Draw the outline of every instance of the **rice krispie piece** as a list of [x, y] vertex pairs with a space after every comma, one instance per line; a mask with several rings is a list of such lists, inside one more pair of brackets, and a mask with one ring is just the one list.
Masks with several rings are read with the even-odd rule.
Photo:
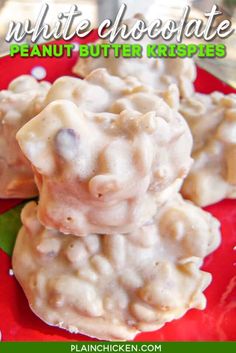
[[32, 76], [26, 75], [21, 75], [10, 83], [8, 89], [0, 91], [0, 198], [28, 198], [37, 195], [38, 191], [34, 181], [33, 173], [30, 164], [23, 155], [16, 140], [15, 135], [20, 128], [33, 117], [39, 113], [43, 106], [44, 99], [49, 89], [50, 84], [46, 82], [42, 82], [38, 83]]
[[[59, 230], [63, 233], [82, 236], [90, 233], [113, 234], [118, 232], [127, 233], [142, 225], [155, 214], [158, 206], [179, 190], [183, 179], [188, 172], [192, 161], [190, 157], [192, 144], [192, 138], [186, 122], [176, 110], [170, 108], [154, 90], [146, 88], [136, 81], [124, 80], [110, 75], [104, 70], [97, 70], [83, 80], [65, 77], [56, 81], [49, 92], [46, 100], [47, 106], [40, 114], [25, 125], [16, 135], [23, 152], [33, 166], [40, 195], [38, 214], [40, 221], [47, 227]], [[170, 99], [173, 104], [175, 95], [169, 94]]]
[[188, 123], [192, 132], [194, 141], [193, 148], [193, 155], [194, 163], [189, 174], [184, 183], [182, 190], [184, 197], [190, 199], [201, 206], [206, 206], [222, 200], [225, 198], [236, 198], [236, 94], [223, 95], [220, 91], [207, 95], [196, 93], [193, 97], [181, 101], [180, 110]]
[[152, 220], [131, 234], [102, 235], [92, 234], [84, 238], [64, 234], [44, 228], [37, 219], [37, 206], [33, 201], [24, 207], [22, 214], [23, 226], [17, 238], [13, 256], [13, 270], [26, 295], [32, 310], [46, 323], [66, 329], [73, 333], [81, 333], [104, 340], [131, 340], [140, 332], [157, 330], [167, 322], [180, 318], [191, 308], [204, 309], [207, 301], [202, 291], [211, 283], [211, 274], [200, 270], [204, 258], [220, 244], [219, 222], [209, 214], [178, 196], [165, 204]]

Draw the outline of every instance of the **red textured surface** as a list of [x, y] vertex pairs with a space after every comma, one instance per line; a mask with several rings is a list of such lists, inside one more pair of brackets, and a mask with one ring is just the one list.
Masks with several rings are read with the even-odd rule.
[[[207, 209], [220, 220], [222, 225], [222, 243], [219, 249], [207, 258], [203, 268], [213, 274], [213, 282], [205, 292], [208, 300], [206, 311], [191, 310], [181, 319], [168, 324], [162, 329], [155, 332], [141, 334], [135, 339], [145, 341], [190, 341], [235, 340], [236, 336], [236, 251], [232, 249], [236, 244], [236, 201], [226, 200]], [[65, 341], [86, 340], [90, 338], [80, 335], [73, 335], [47, 325], [40, 320], [30, 311], [23, 293], [14, 277], [9, 276], [10, 258], [0, 250], [0, 329], [3, 341]], [[56, 58], [46, 59], [4, 58], [0, 60], [0, 88], [6, 88], [11, 80], [21, 74], [29, 74], [34, 66], [39, 65], [45, 67], [48, 73], [46, 79], [52, 81], [61, 75], [71, 74], [71, 68], [76, 59], [76, 54], [71, 58]], [[225, 93], [234, 92], [232, 89], [201, 69], [198, 69], [198, 77], [196, 83], [197, 91], [208, 93], [214, 90], [219, 90]], [[18, 200], [0, 200], [0, 213], [5, 211], [17, 204]]]

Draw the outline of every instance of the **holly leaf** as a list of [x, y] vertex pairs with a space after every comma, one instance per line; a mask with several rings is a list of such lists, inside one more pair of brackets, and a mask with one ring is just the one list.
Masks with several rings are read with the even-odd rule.
[[0, 248], [9, 255], [11, 256], [17, 235], [22, 223], [21, 222], [20, 216], [22, 208], [24, 207], [24, 203], [0, 215]]

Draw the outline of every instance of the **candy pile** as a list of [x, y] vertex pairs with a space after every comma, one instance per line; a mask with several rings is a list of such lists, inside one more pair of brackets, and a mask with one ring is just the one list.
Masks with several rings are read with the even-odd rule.
[[[63, 76], [50, 85], [44, 82], [39, 83], [29, 76], [22, 76], [11, 83], [8, 90], [0, 92], [0, 189], [2, 197], [30, 197], [39, 194], [39, 201], [27, 203], [22, 212], [22, 227], [17, 238], [13, 256], [13, 272], [23, 288], [33, 311], [46, 323], [101, 339], [112, 340], [133, 339], [138, 332], [155, 330], [172, 320], [181, 317], [191, 308], [205, 309], [206, 301], [203, 291], [211, 281], [211, 275], [201, 270], [204, 258], [218, 246], [220, 241], [219, 222], [212, 216], [181, 196], [191, 199], [201, 206], [234, 195], [235, 173], [235, 97], [217, 93], [207, 96], [195, 93], [193, 87], [196, 72], [193, 62], [188, 59], [163, 60], [153, 59], [135, 61], [109, 57], [105, 60], [79, 60], [74, 71], [84, 75], [84, 79]], [[209, 188], [209, 184], [217, 186]]]

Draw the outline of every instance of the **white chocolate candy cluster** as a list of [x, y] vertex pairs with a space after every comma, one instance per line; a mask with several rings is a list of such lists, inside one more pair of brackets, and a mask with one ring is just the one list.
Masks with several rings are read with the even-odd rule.
[[193, 153], [194, 163], [190, 172], [184, 183], [182, 190], [184, 197], [190, 199], [200, 206], [206, 206], [222, 200], [225, 198], [236, 198], [236, 95], [232, 94], [228, 95], [224, 95], [218, 92], [215, 92], [209, 95], [205, 95], [196, 93], [190, 98], [186, 99], [181, 102], [180, 111], [188, 122], [192, 132], [194, 141]]
[[[196, 78], [196, 68], [193, 60], [189, 58], [148, 58], [145, 53], [141, 58], [135, 58], [115, 57], [113, 53], [110, 53], [108, 57], [100, 56], [95, 59], [91, 57], [86, 58], [80, 57], [73, 69], [74, 73], [84, 78], [94, 70], [100, 68], [105, 68], [111, 74], [122, 78], [126, 78], [130, 76], [137, 78], [142, 84], [148, 85], [156, 89], [160, 92], [165, 91], [172, 84], [177, 84], [181, 97], [189, 97], [194, 91], [193, 83]], [[118, 37], [115, 44], [137, 44], [137, 42], [131, 39], [128, 39], [124, 41]], [[156, 43], [146, 38], [138, 41], [138, 43], [142, 45], [144, 52], [147, 44], [154, 44]], [[132, 27], [138, 19], [135, 17], [125, 21], [128, 26]], [[96, 42], [90, 44], [108, 44], [105, 40], [99, 40]]]
[[31, 76], [23, 75], [12, 81], [7, 90], [0, 91], [0, 198], [28, 198], [37, 195], [38, 192], [35, 184], [32, 170], [30, 164], [23, 155], [16, 140], [15, 135], [20, 128], [34, 116], [40, 112], [43, 106], [45, 97], [50, 86], [50, 84], [46, 82], [39, 83]]
[[[143, 86], [134, 79], [123, 79], [109, 75], [105, 69], [95, 71], [84, 80], [66, 77], [61, 78], [54, 83], [46, 98], [47, 107], [37, 116], [31, 120], [18, 132], [17, 137], [22, 150], [33, 166], [40, 195], [38, 215], [43, 225], [51, 229], [55, 229], [67, 234], [82, 236], [92, 233], [104, 234], [127, 233], [136, 229], [152, 218], [160, 205], [178, 191], [182, 181], [188, 172], [192, 161], [190, 157], [192, 144], [192, 138], [188, 127], [181, 115], [175, 110], [170, 108], [155, 90]], [[170, 102], [178, 101], [174, 87], [164, 94]]]
[[37, 205], [33, 202], [29, 203], [22, 212], [23, 227], [18, 236], [13, 257], [13, 265], [14, 273], [24, 290], [33, 311], [45, 322], [68, 330], [74, 333], [80, 332], [99, 339], [116, 340], [133, 339], [138, 332], [155, 330], [172, 320], [180, 317], [191, 308], [203, 309], [207, 303], [203, 291], [211, 282], [211, 275], [200, 270], [204, 257], [214, 250], [219, 244], [219, 223], [207, 213], [178, 196], [164, 205], [149, 223], [142, 226], [137, 230], [128, 234], [104, 235], [91, 234], [81, 238], [45, 229], [37, 220]]
[[106, 58], [102, 56], [95, 60], [91, 57], [85, 58], [79, 58], [73, 70], [74, 73], [82, 77], [86, 76], [94, 70], [100, 68], [106, 68], [110, 74], [125, 78], [131, 76], [135, 77], [144, 84], [149, 85], [161, 92], [169, 87], [170, 84], [176, 84], [179, 89], [181, 97], [189, 97], [194, 91], [193, 83], [196, 78], [196, 69], [192, 59], [188, 58], [175, 58], [173, 61], [173, 58], [151, 58], [143, 57], [138, 59], [134, 58], [115, 57], [111, 55]]
[[206, 301], [203, 291], [211, 282], [211, 275], [200, 270], [204, 258], [218, 246], [220, 241], [219, 224], [212, 216], [182, 198], [178, 192], [191, 166], [192, 137], [188, 125], [178, 111], [179, 107], [179, 93], [176, 85], [171, 85], [164, 90], [146, 86], [135, 78], [114, 77], [104, 69], [98, 69], [89, 74], [84, 80], [70, 77], [61, 77], [51, 87], [44, 101], [45, 108], [18, 131], [17, 139], [25, 156], [32, 166], [40, 196], [38, 206], [33, 201], [23, 208], [22, 217], [23, 227], [19, 233], [14, 251], [13, 262], [14, 273], [24, 290], [32, 310], [46, 323], [101, 339], [114, 340], [132, 339], [140, 332], [159, 329], [167, 322], [182, 316], [191, 308], [205, 309]]

